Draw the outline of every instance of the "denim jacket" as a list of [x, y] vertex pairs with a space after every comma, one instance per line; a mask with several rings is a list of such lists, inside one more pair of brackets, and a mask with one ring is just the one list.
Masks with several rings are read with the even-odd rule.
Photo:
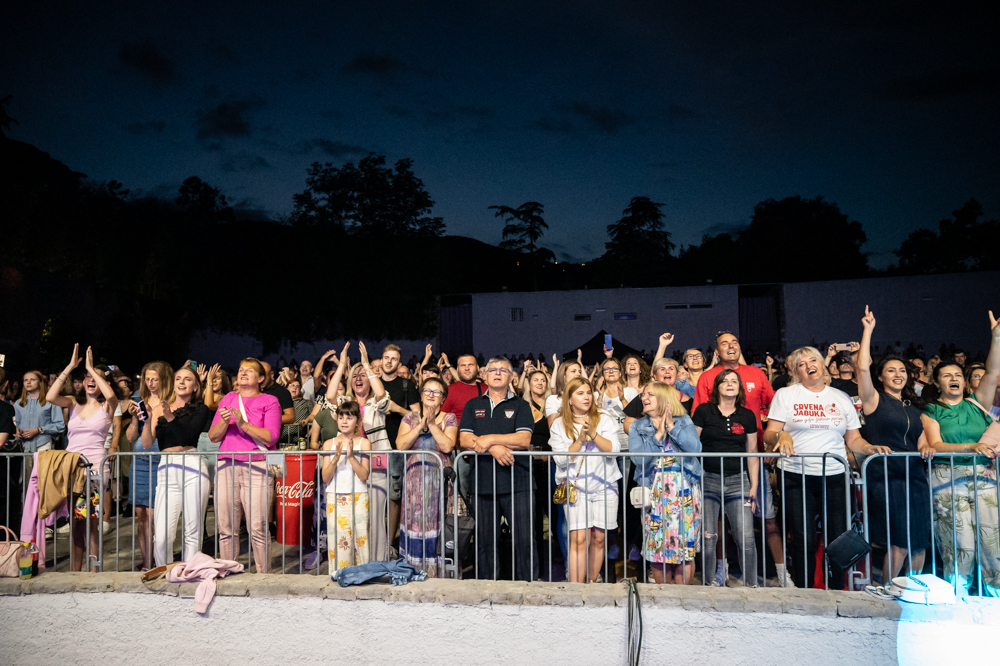
[[[664, 451], [663, 443], [656, 439], [656, 427], [649, 416], [645, 416], [631, 424], [629, 435], [629, 451], [633, 453], [658, 453]], [[690, 453], [701, 453], [702, 446], [695, 427], [690, 417], [686, 415], [673, 417], [674, 425], [673, 429], [667, 432], [667, 436], [671, 441], [675, 450]], [[657, 457], [631, 457], [635, 469], [633, 477], [638, 485], [651, 488], [655, 477]], [[694, 457], [685, 457], [678, 460], [683, 460], [683, 468], [691, 480], [696, 481], [702, 476], [702, 467], [699, 459]]]

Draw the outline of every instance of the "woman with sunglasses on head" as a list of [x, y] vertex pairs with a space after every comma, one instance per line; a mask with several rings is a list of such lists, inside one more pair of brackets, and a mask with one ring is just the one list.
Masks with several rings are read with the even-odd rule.
[[398, 450], [415, 450], [435, 452], [439, 455], [412, 454], [407, 456], [403, 479], [404, 486], [400, 538], [400, 555], [406, 558], [407, 562], [435, 577], [441, 575], [441, 488], [439, 483], [441, 466], [450, 466], [450, 453], [454, 450], [458, 435], [458, 420], [452, 413], [440, 411], [449, 390], [441, 379], [432, 377], [425, 380], [420, 388], [420, 410], [408, 413], [402, 420], [396, 442]]

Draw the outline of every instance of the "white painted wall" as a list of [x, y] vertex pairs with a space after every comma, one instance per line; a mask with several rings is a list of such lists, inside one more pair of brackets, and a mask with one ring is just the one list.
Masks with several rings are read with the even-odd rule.
[[[102, 664], [148, 664], [295, 663], [459, 665], [524, 664], [625, 664], [626, 609], [610, 607], [469, 606], [328, 600], [313, 598], [216, 598], [206, 618], [193, 613], [193, 599], [155, 595], [104, 593], [0, 597], [0, 662], [7, 664]], [[642, 664], [834, 664], [875, 666], [896, 663], [896, 622], [884, 619], [854, 619], [793, 615], [719, 613], [645, 607]]]
[[[542, 352], [547, 356], [572, 350], [590, 339], [602, 328], [633, 348], [655, 352], [660, 333], [672, 332], [676, 339], [670, 350], [693, 346], [704, 347], [711, 344], [718, 330], [739, 330], [738, 288], [734, 286], [696, 287], [528, 292], [510, 292], [473, 294], [473, 340], [475, 350], [488, 357], [497, 354]], [[665, 304], [712, 303], [711, 309], [664, 309]], [[630, 321], [614, 320], [614, 314], [635, 311], [637, 319]], [[511, 322], [510, 308], [523, 308], [523, 321]], [[591, 321], [573, 321], [576, 314], [591, 315]]]

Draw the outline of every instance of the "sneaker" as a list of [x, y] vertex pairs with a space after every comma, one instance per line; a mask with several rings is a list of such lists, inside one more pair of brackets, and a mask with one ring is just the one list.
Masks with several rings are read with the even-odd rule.
[[59, 534], [68, 534], [70, 531], [70, 525], [68, 522], [62, 526], [57, 528], [56, 532]]
[[307, 570], [311, 570], [316, 568], [319, 561], [319, 557], [320, 555], [319, 551], [314, 551], [307, 556], [304, 561], [304, 568]]
[[791, 588], [797, 588], [792, 578], [788, 573], [786, 567], [781, 567], [777, 569], [777, 576], [779, 583], [782, 587]]
[[720, 587], [725, 585], [728, 579], [728, 564], [720, 560], [717, 564], [717, 570], [716, 574], [715, 585]]
[[52, 537], [54, 533], [52, 527], [46, 527], [45, 530], [46, 538]]
[[108, 533], [111, 529], [111, 527], [110, 522], [106, 521], [102, 521], [102, 535]]

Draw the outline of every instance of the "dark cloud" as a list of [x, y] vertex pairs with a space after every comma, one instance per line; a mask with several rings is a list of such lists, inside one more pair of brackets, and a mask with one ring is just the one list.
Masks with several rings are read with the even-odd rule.
[[138, 136], [157, 134], [162, 134], [166, 128], [166, 122], [162, 120], [154, 120], [150, 121], [129, 123], [124, 126], [128, 133]]
[[390, 79], [406, 70], [406, 64], [398, 58], [373, 54], [363, 54], [357, 56], [341, 68], [342, 72], [350, 75], [383, 79]]
[[252, 96], [241, 100], [233, 100], [221, 103], [210, 109], [197, 111], [195, 124], [198, 139], [206, 141], [228, 137], [239, 137], [248, 136], [253, 132], [248, 116], [250, 112], [260, 109], [265, 105], [264, 100], [256, 96]]
[[734, 223], [718, 223], [711, 225], [703, 230], [703, 235], [713, 236], [723, 234], [735, 234], [745, 229], [749, 224], [745, 222], [741, 223]]
[[1000, 68], [955, 68], [941, 69], [898, 79], [888, 84], [881, 94], [883, 98], [891, 100], [916, 101], [938, 100], [965, 95], [996, 91], [1000, 85]]
[[273, 219], [269, 211], [258, 205], [256, 201], [252, 198], [245, 198], [240, 201], [232, 205], [234, 212], [234, 216], [237, 221], [270, 221]]
[[351, 155], [360, 154], [367, 154], [369, 151], [362, 147], [322, 138], [315, 138], [317, 139], [306, 140], [300, 143], [298, 147], [298, 153], [303, 154], [318, 150], [331, 157], [340, 158]]
[[573, 102], [573, 112], [593, 128], [607, 134], [613, 134], [621, 129], [636, 124], [635, 119], [621, 111], [602, 106], [595, 107], [583, 102]]
[[168, 85], [175, 82], [177, 77], [175, 64], [162, 53], [157, 46], [150, 42], [137, 43], [133, 42], [124, 42], [119, 46], [118, 60], [125, 68], [158, 85]]
[[220, 165], [222, 171], [230, 173], [237, 172], [256, 171], [264, 169], [270, 169], [271, 165], [262, 156], [245, 152], [241, 152], [223, 156]]
[[533, 122], [533, 127], [542, 131], [550, 133], [563, 134], [570, 134], [574, 132], [576, 128], [569, 120], [565, 119], [554, 118], [549, 116], [544, 116]]

